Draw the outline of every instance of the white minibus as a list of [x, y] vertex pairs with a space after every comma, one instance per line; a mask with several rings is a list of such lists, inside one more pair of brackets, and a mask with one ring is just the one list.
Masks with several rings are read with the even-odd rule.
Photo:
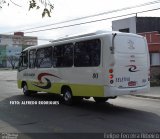
[[148, 48], [146, 40], [143, 36], [138, 35], [129, 33], [112, 32], [104, 31], [98, 31], [91, 33], [78, 35], [59, 39], [55, 40], [51, 43], [45, 45], [37, 46], [32, 46], [27, 48], [22, 51], [19, 61], [19, 64], [17, 76], [18, 88], [22, 88], [24, 95], [30, 95], [36, 92], [45, 92], [58, 94], [62, 95], [65, 103], [70, 105], [75, 100], [93, 97], [96, 102], [104, 102], [110, 98], [116, 98], [117, 96], [135, 94], [148, 92], [150, 88], [150, 64], [149, 57]]

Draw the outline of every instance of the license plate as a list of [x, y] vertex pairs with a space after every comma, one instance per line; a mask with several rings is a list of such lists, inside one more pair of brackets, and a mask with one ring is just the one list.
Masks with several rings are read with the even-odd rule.
[[130, 81], [129, 83], [128, 81], [128, 86], [133, 86], [131, 87], [136, 86], [136, 82], [134, 81]]

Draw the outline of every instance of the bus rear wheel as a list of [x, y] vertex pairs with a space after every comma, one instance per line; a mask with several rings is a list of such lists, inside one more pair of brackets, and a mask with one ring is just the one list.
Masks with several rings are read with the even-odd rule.
[[108, 99], [109, 98], [103, 97], [93, 97], [96, 103], [105, 103]]
[[73, 99], [71, 90], [68, 88], [66, 88], [62, 90], [63, 98], [64, 103], [68, 105], [72, 105], [73, 103]]
[[28, 90], [28, 87], [26, 83], [23, 83], [22, 90], [23, 90], [23, 94], [26, 96], [30, 96], [31, 95], [31, 91]]

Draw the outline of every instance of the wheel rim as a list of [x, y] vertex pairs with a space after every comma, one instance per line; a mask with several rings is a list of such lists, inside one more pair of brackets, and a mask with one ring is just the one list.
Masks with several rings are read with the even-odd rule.
[[24, 85], [23, 88], [23, 93], [26, 93], [28, 90], [27, 85]]
[[70, 92], [68, 91], [66, 91], [64, 95], [64, 100], [66, 101], [70, 101], [72, 97]]

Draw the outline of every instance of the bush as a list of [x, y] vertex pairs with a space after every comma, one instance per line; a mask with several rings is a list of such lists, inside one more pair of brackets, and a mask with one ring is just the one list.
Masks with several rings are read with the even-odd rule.
[[159, 75], [155, 75], [155, 76], [151, 78], [150, 85], [153, 86], [160, 86], [160, 73]]

